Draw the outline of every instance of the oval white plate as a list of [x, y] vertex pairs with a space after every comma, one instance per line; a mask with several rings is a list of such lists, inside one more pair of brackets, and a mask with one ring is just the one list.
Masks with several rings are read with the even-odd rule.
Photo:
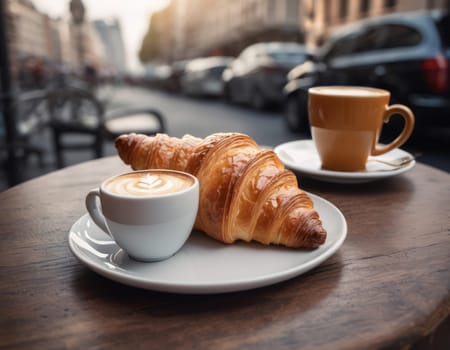
[[220, 243], [200, 232], [193, 232], [187, 242], [178, 253], [164, 261], [148, 263], [138, 262], [131, 259], [91, 220], [87, 213], [74, 223], [69, 234], [69, 246], [74, 255], [84, 264], [94, 271], [112, 280], [128, 285], [151, 290], [176, 293], [203, 294], [221, 293], [245, 290], [266, 286], [292, 278], [310, 270], [329, 258], [342, 245], [347, 233], [347, 224], [341, 212], [329, 202], [315, 195], [310, 195], [327, 231], [327, 241], [320, 247], [314, 250], [292, 249], [282, 247], [266, 246], [256, 243], [237, 242], [230, 245]]
[[[325, 170], [321, 168], [321, 162], [315, 146], [313, 140], [300, 140], [286, 143], [277, 146], [274, 150], [277, 155], [287, 167], [303, 175], [319, 180], [328, 182], [349, 184], [356, 183], [364, 183], [398, 175], [410, 170], [416, 164], [415, 160], [400, 168], [397, 168], [373, 161], [369, 161], [365, 171], [351, 172], [346, 172]], [[387, 160], [391, 160], [406, 156], [413, 156], [409, 153], [400, 149], [395, 149], [381, 156], [375, 157], [371, 157]]]

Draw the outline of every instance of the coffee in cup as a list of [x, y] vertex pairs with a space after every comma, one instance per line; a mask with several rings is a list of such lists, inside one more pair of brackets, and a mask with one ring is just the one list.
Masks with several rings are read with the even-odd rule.
[[[341, 171], [358, 171], [365, 170], [367, 160], [370, 155], [380, 155], [402, 145], [410, 136], [414, 127], [414, 115], [407, 106], [396, 104], [389, 106], [390, 92], [386, 90], [364, 87], [342, 86], [323, 86], [310, 88], [308, 92], [308, 110], [312, 136], [322, 163], [322, 169]], [[383, 122], [387, 123], [393, 114], [399, 114], [405, 119], [405, 125], [399, 136], [387, 145], [379, 145], [378, 141], [382, 130]]]
[[[137, 171], [117, 175], [103, 181], [99, 188], [91, 190], [86, 197], [86, 207], [93, 221], [104, 231], [113, 238], [120, 247], [133, 259], [143, 261], [156, 261], [165, 259], [173, 255], [181, 248], [188, 238], [192, 230], [197, 214], [199, 198], [199, 183], [195, 177], [187, 173], [162, 169]], [[101, 205], [97, 202], [99, 197]]]
[[141, 197], [165, 195], [186, 190], [194, 185], [195, 182], [192, 176], [185, 173], [174, 172], [165, 170], [157, 171], [134, 172], [120, 175], [107, 180], [104, 185], [105, 190], [113, 194], [120, 195], [124, 195]]

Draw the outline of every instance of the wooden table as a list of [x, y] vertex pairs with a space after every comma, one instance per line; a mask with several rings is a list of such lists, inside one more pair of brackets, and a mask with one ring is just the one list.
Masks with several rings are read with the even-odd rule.
[[300, 178], [302, 187], [327, 199], [340, 208], [348, 222], [348, 237], [339, 251], [322, 265], [306, 274], [285, 282], [255, 290], [215, 295], [176, 295], [138, 289], [113, 282], [90, 271], [71, 254], [68, 245], [68, 232], [73, 223], [85, 213], [84, 195], [104, 178], [127, 169], [115, 156], [67, 168], [16, 186], [0, 194], [0, 348], [27, 348], [58, 349], [62, 348], [229, 349], [321, 349], [418, 348], [449, 349], [450, 289], [450, 175], [430, 167], [420, 164], [406, 174], [380, 182], [358, 185], [333, 185]]

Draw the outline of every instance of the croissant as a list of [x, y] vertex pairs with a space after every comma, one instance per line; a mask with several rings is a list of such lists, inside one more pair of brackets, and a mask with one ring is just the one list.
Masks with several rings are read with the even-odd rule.
[[181, 138], [171, 137], [165, 134], [150, 136], [133, 133], [119, 136], [114, 143], [121, 160], [136, 170], [155, 168], [179, 170], [190, 173], [198, 178], [200, 185], [200, 204], [195, 224], [195, 228], [224, 243], [231, 243], [237, 240], [249, 241], [254, 240], [266, 245], [275, 244], [295, 248], [316, 248], [325, 242], [326, 232], [309, 196], [298, 187], [297, 178], [291, 171], [287, 170], [273, 151], [261, 149], [251, 137], [238, 133], [215, 133], [203, 139], [187, 135]]

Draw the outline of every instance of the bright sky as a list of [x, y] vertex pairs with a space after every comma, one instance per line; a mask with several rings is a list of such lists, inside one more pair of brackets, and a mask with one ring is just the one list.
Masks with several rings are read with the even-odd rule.
[[[114, 17], [118, 18], [121, 24], [123, 38], [127, 52], [127, 63], [130, 69], [137, 70], [141, 67], [137, 56], [143, 36], [148, 28], [151, 13], [162, 8], [170, 2], [170, 0], [83, 0], [87, 16], [90, 20], [101, 19], [108, 19]], [[69, 15], [69, 6], [70, 0], [32, 0], [36, 7], [41, 11], [48, 14], [52, 17], [57, 17]]]

